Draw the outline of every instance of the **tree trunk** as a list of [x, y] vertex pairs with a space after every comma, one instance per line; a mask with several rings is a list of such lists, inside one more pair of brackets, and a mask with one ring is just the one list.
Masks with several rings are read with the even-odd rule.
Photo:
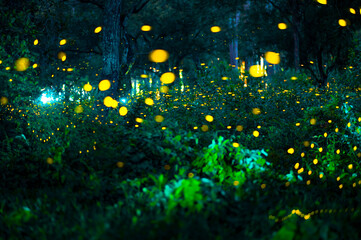
[[111, 83], [111, 88], [107, 91], [106, 91], [105, 95], [111, 96], [117, 100], [119, 97], [119, 91], [118, 87], [120, 78], [120, 55], [121, 33], [121, 10], [122, 0], [106, 0], [104, 11], [103, 36], [103, 58], [102, 79], [108, 79]]
[[293, 32], [294, 44], [294, 61], [295, 69], [298, 70], [299, 70], [300, 66], [300, 42], [298, 30], [295, 27]]

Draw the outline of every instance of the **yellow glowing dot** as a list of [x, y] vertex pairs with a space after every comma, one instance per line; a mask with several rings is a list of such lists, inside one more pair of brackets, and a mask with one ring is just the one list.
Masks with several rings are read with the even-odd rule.
[[54, 162], [52, 158], [48, 157], [50, 158], [46, 158], [48, 159], [46, 160], [48, 164], [53, 164], [53, 162]]
[[313, 161], [313, 165], [314, 163], [315, 165], [318, 163], [318, 159], [314, 159]]
[[213, 122], [214, 118], [212, 117], [214, 116], [208, 115], [205, 117], [206, 121], [211, 122]]
[[148, 25], [143, 25], [141, 28], [141, 30], [145, 32], [150, 31], [151, 31], [152, 27]]
[[241, 131], [243, 130], [243, 126], [242, 125], [238, 125], [236, 128], [236, 130], [240, 132]]
[[149, 56], [149, 60], [153, 62], [160, 63], [167, 61], [169, 57], [169, 53], [166, 51], [161, 49], [157, 49], [150, 52]]
[[323, 148], [321, 146], [318, 150], [320, 151], [318, 152], [322, 152], [323, 150]]
[[103, 100], [105, 106], [110, 107], [114, 104], [113, 103], [114, 99], [112, 97], [108, 96], [104, 98], [104, 102]]
[[347, 21], [344, 19], [339, 19], [338, 23], [339, 23], [340, 26], [345, 27], [347, 26]]
[[139, 123], [142, 123], [144, 120], [141, 118], [136, 118], [135, 121]]
[[233, 147], [237, 148], [241, 145], [240, 144], [235, 142], [231, 145], [233, 145]]
[[[306, 220], [310, 219], [310, 215], [308, 214], [304, 216], [305, 221]], [[309, 185], [309, 184], [308, 183], [308, 185]]]
[[325, 5], [327, 4], [327, 0], [317, 0], [318, 3]]
[[1, 105], [6, 105], [8, 102], [8, 98], [6, 97], [1, 97], [0, 100]]
[[306, 184], [309, 185], [311, 184], [311, 181], [309, 180], [307, 180]]
[[266, 184], [262, 184], [261, 187], [263, 189], [267, 188], [266, 187]]
[[280, 23], [279, 22], [278, 27], [280, 30], [284, 30], [287, 29], [287, 24], [285, 23]]
[[10, 67], [7, 67], [4, 69], [9, 70], [10, 70]]
[[340, 149], [337, 149], [336, 152], [336, 154], [340, 154]]
[[149, 105], [151, 105], [149, 106], [154, 105], [154, 103], [153, 99], [149, 98], [146, 98], [145, 100], [145, 104]]
[[259, 132], [257, 131], [253, 131], [253, 136], [257, 138], [259, 136]]
[[88, 92], [92, 90], [92, 86], [88, 83], [84, 85], [83, 88], [84, 90]]
[[304, 141], [303, 143], [305, 147], [309, 147], [310, 146], [310, 142], [308, 141]]
[[254, 65], [250, 67], [249, 72], [251, 76], [256, 78], [260, 77], [263, 77], [264, 75], [265, 70], [263, 69], [261, 65]]
[[170, 72], [165, 72], [167, 73], [162, 74], [160, 78], [160, 81], [165, 84], [169, 84], [173, 83], [176, 78], [176, 75], [174, 73]]
[[120, 162], [116, 162], [118, 163], [116, 164], [118, 168], [120, 168], [124, 167], [124, 162], [118, 161]]
[[308, 172], [308, 175], [311, 175], [312, 173], [312, 171], [310, 169]]
[[73, 110], [77, 113], [82, 113], [84, 109], [83, 108], [80, 104], [79, 106], [75, 107], [75, 110]]
[[349, 168], [350, 170], [353, 168], [353, 164], [349, 164], [348, 166], [348, 170]]
[[262, 111], [258, 108], [254, 108], [253, 107], [252, 112], [254, 115], [259, 115], [261, 112]]
[[[27, 58], [19, 58], [15, 63], [15, 67], [16, 71], [25, 71], [30, 65], [30, 60]], [[10, 70], [10, 67], [6, 67], [9, 68]]]
[[211, 29], [211, 32], [216, 33], [221, 31], [221, 28], [218, 26], [215, 26], [211, 27], [210, 31]]
[[324, 137], [327, 137], [329, 135], [326, 133], [324, 133]]
[[121, 116], [125, 116], [126, 115], [128, 111], [126, 107], [122, 106], [124, 107], [122, 107], [119, 109], [119, 113]]
[[160, 92], [164, 93], [168, 93], [169, 89], [169, 87], [167, 86], [161, 86], [160, 88]]
[[194, 176], [194, 174], [192, 173], [188, 173], [188, 177], [191, 178], [195, 177]]
[[292, 148], [290, 148], [286, 151], [290, 154], [293, 154], [294, 153], [294, 149]]
[[299, 126], [300, 126], [300, 123], [297, 123], [294, 125]]
[[359, 116], [358, 121], [361, 122], [361, 117], [360, 118]]
[[296, 169], [300, 168], [299, 167], [299, 163], [296, 163], [294, 167]]
[[36, 64], [32, 64], [34, 65], [32, 66], [34, 69], [38, 67], [38, 64], [34, 63]]
[[62, 52], [59, 52], [57, 56], [58, 58], [59, 59], [63, 61], [67, 60], [66, 59], [66, 53], [61, 51]]
[[340, 131], [339, 130], [337, 127], [335, 130], [336, 133]]
[[339, 189], [342, 189], [343, 188], [343, 184], [340, 184], [339, 187]]
[[99, 88], [100, 91], [105, 91], [109, 89], [111, 85], [110, 81], [108, 80], [102, 80], [99, 84], [98, 88]]
[[164, 117], [160, 115], [156, 115], [155, 117], [155, 121], [160, 123], [161, 122], [165, 121], [164, 120]]
[[357, 150], [357, 146], [354, 146], [353, 149], [353, 151], [356, 151]]
[[298, 170], [298, 174], [301, 174], [304, 170], [304, 168], [302, 168]]
[[227, 78], [229, 77], [223, 77], [220, 79], [225, 80], [229, 79]]
[[346, 125], [350, 128], [351, 127], [351, 123], [350, 122]]
[[265, 57], [266, 61], [271, 64], [279, 64], [280, 62], [280, 57], [279, 53], [271, 52], [266, 52]]
[[203, 125], [202, 124], [201, 129], [203, 132], [207, 132], [209, 129], [208, 125]]
[[302, 159], [305, 155], [305, 153], [303, 151], [301, 154]]
[[149, 76], [145, 74], [141, 74], [140, 77], [143, 78], [147, 78]]
[[67, 40], [66, 39], [62, 39], [59, 44], [61, 45], [65, 45], [67, 42]]
[[69, 72], [71, 72], [75, 69], [71, 68], [67, 68], [68, 73]]
[[358, 152], [357, 157], [361, 158], [361, 153], [359, 153]]
[[103, 27], [99, 26], [95, 28], [94, 33], [98, 33], [102, 31], [102, 28]]
[[349, 9], [350, 13], [355, 14], [356, 14], [356, 10], [352, 8]]
[[290, 182], [286, 182], [285, 185], [287, 187], [291, 186], [290, 185]]
[[238, 186], [239, 185], [239, 181], [234, 181], [233, 184], [234, 186]]
[[323, 178], [324, 174], [322, 173], [320, 173], [319, 176], [319, 178]]
[[315, 120], [317, 119], [311, 119], [310, 122], [311, 125], [315, 125], [317, 121]]
[[38, 39], [35, 39], [34, 41], [34, 45], [38, 45], [39, 42]]

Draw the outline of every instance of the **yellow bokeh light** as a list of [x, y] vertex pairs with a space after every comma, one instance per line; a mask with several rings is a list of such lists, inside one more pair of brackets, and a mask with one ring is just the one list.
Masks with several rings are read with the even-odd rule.
[[53, 164], [53, 162], [54, 162], [52, 158], [48, 157], [50, 158], [46, 158], [48, 159], [46, 160], [48, 164]]
[[284, 30], [287, 29], [287, 24], [285, 23], [280, 23], [279, 22], [278, 27], [280, 30]]
[[243, 126], [242, 125], [238, 125], [236, 128], [236, 130], [240, 132], [241, 131], [243, 130]]
[[141, 30], [145, 32], [153, 30], [152, 29], [152, 27], [148, 25], [143, 25], [141, 28]]
[[231, 144], [233, 145], [232, 146], [236, 148], [240, 147], [240, 144], [235, 142]]
[[167, 73], [162, 74], [160, 78], [160, 81], [165, 84], [170, 84], [174, 82], [176, 78], [176, 75], [174, 73], [170, 72], [165, 72]]
[[164, 117], [160, 115], [156, 115], [155, 117], [155, 121], [159, 123], [164, 121]]
[[253, 136], [257, 138], [258, 136], [259, 138], [259, 134], [260, 135], [258, 131], [253, 131]]
[[32, 67], [34, 68], [34, 69], [38, 67], [38, 64], [36, 63], [34, 64], [33, 65]]
[[280, 57], [279, 53], [271, 52], [266, 52], [265, 57], [266, 61], [272, 64], [279, 64], [280, 62]]
[[151, 105], [149, 106], [154, 105], [154, 103], [153, 99], [149, 98], [146, 98], [145, 100], [145, 104], [149, 105]]
[[104, 80], [103, 80], [100, 82], [98, 87], [100, 91], [105, 91], [109, 89], [111, 85], [110, 81], [106, 79]]
[[203, 125], [202, 124], [201, 129], [203, 132], [207, 132], [209, 129], [208, 125]]
[[83, 88], [84, 90], [88, 92], [92, 90], [93, 87], [88, 83], [84, 85]]
[[2, 105], [6, 105], [8, 102], [8, 98], [6, 97], [1, 97], [0, 100], [0, 104]]
[[215, 121], [214, 120], [213, 116], [209, 115], [208, 115], [205, 117], [206, 121], [211, 122]]
[[16, 71], [23, 71], [27, 70], [27, 69], [30, 65], [30, 60], [27, 58], [19, 58], [15, 63], [15, 67]]
[[166, 51], [161, 49], [157, 49], [150, 52], [149, 56], [149, 60], [153, 62], [160, 63], [167, 61], [169, 57], [169, 53]]
[[60, 45], [64, 45], [68, 42], [67, 41], [66, 39], [62, 39], [59, 43]]
[[147, 78], [149, 76], [145, 74], [141, 74], [140, 77], [143, 78]]
[[211, 32], [216, 33], [221, 31], [221, 28], [218, 26], [215, 26], [211, 27], [210, 31], [211, 29]]
[[124, 116], [128, 113], [128, 109], [127, 108], [123, 106], [123, 108], [122, 106], [119, 110], [119, 114], [122, 116]]
[[102, 28], [103, 27], [99, 26], [95, 28], [94, 33], [98, 33], [102, 31]]
[[258, 115], [261, 114], [261, 110], [258, 108], [254, 108], [253, 107], [252, 112], [254, 115]]
[[58, 58], [59, 59], [63, 61], [67, 60], [66, 59], [66, 53], [61, 51], [62, 52], [59, 52], [57, 56]]
[[315, 125], [317, 121], [315, 120], [317, 119], [311, 119], [310, 122], [311, 125]]
[[77, 113], [82, 113], [84, 110], [82, 106], [80, 105], [76, 107], [74, 111]]
[[349, 164], [348, 166], [348, 170], [349, 168], [350, 170], [353, 168], [353, 164]]
[[160, 88], [160, 92], [164, 93], [168, 93], [169, 89], [169, 87], [167, 86], [161, 86]]
[[352, 8], [349, 9], [349, 10], [351, 14], [356, 14], [356, 10]]
[[293, 148], [290, 148], [286, 151], [290, 154], [293, 154], [295, 152]]
[[144, 120], [141, 118], [136, 118], [135, 121], [139, 123], [142, 123]]
[[39, 42], [38, 39], [35, 39], [34, 41], [34, 45], [38, 45]]
[[327, 4], [327, 0], [317, 0], [318, 3], [325, 5]]
[[313, 165], [314, 163], [315, 165], [318, 163], [318, 159], [314, 159], [313, 161]]
[[114, 99], [112, 97], [108, 96], [104, 98], [104, 105], [108, 107], [112, 107]]
[[124, 167], [124, 162], [118, 161], [120, 162], [116, 162], [118, 163], [116, 164], [118, 168], [120, 168]]
[[344, 19], [339, 19], [338, 24], [342, 27], [346, 27], [347, 25], [347, 21]]
[[261, 77], [265, 76], [264, 75], [264, 69], [259, 65], [254, 65], [250, 67], [249, 72], [251, 76], [256, 78]]

